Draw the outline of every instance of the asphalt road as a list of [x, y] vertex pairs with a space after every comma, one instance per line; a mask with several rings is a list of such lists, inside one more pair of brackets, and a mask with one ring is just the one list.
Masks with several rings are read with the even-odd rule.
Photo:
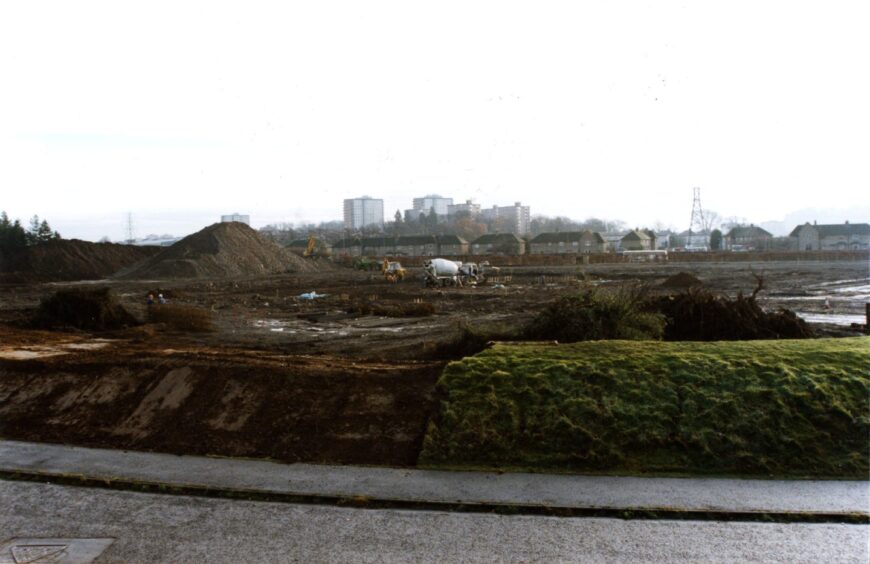
[[[565, 518], [338, 508], [323, 506], [225, 500], [136, 493], [0, 480], [0, 543], [18, 537], [115, 538], [97, 561], [154, 562], [260, 562], [283, 561], [353, 562], [486, 561], [683, 562], [867, 562], [870, 526], [861, 525], [622, 520], [590, 518]], [[10, 555], [0, 553], [0, 563]]]

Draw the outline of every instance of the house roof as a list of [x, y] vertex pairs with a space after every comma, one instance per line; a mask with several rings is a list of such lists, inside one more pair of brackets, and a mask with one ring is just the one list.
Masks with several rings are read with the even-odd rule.
[[709, 236], [711, 232], [707, 230], [699, 231], [694, 231], [686, 230], [678, 234], [679, 237], [687, 237], [691, 234], [693, 236]]
[[418, 235], [416, 236], [400, 236], [396, 242], [396, 245], [401, 246], [414, 246], [436, 244], [436, 239], [434, 235]]
[[806, 227], [812, 227], [818, 231], [820, 237], [839, 236], [864, 235], [870, 235], [870, 224], [864, 223], [856, 223], [832, 224], [820, 225], [805, 223], [794, 228], [789, 237], [797, 237], [800, 230]]
[[377, 247], [394, 246], [396, 243], [396, 239], [392, 237], [367, 237], [362, 239], [362, 245], [365, 247]]
[[517, 244], [523, 242], [521, 239], [514, 234], [510, 233], [502, 233], [500, 234], [485, 234], [473, 241], [473, 244], [477, 245], [484, 244]]
[[753, 238], [763, 238], [774, 237], [771, 233], [760, 227], [752, 225], [748, 226], [737, 226], [732, 228], [724, 237], [731, 239], [736, 238], [750, 239]]
[[585, 230], [585, 231], [558, 232], [552, 233], [542, 233], [529, 241], [534, 244], [540, 244], [581, 241], [582, 239], [592, 237], [595, 243], [603, 243], [605, 242], [600, 233]]
[[444, 244], [451, 245], [461, 245], [469, 243], [464, 239], [456, 235], [442, 235], [437, 237], [438, 243], [444, 245]]
[[640, 241], [649, 240], [652, 238], [647, 233], [642, 230], [633, 230], [621, 238], [622, 241]]

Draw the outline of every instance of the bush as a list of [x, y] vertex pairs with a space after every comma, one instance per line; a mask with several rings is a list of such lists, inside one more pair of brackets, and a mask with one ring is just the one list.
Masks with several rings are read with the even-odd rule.
[[620, 339], [631, 340], [661, 339], [664, 331], [665, 317], [657, 313], [645, 311], [644, 306], [645, 299], [643, 289], [636, 286], [629, 286], [607, 293], [595, 288], [585, 288], [575, 295], [564, 296], [544, 308], [525, 329], [524, 338], [531, 340], [555, 340], [566, 343], [579, 341], [592, 340]]
[[649, 302], [649, 308], [664, 315], [666, 319], [664, 338], [671, 341], [700, 341], [810, 338], [815, 336], [811, 327], [794, 313], [785, 309], [774, 312], [765, 312], [759, 305], [754, 296], [747, 297], [741, 294], [734, 298], [717, 295], [703, 289], [694, 288], [677, 295], [662, 296]]
[[209, 311], [199, 307], [175, 304], [156, 304], [148, 307], [148, 316], [149, 322], [165, 324], [168, 328], [180, 331], [199, 332], [207, 332], [213, 330], [212, 319]]
[[34, 321], [37, 326], [49, 327], [58, 326], [69, 326], [81, 329], [98, 331], [119, 329], [140, 324], [123, 306], [118, 303], [109, 288], [89, 288], [87, 289], [70, 289], [60, 290], [42, 301], [36, 314]]

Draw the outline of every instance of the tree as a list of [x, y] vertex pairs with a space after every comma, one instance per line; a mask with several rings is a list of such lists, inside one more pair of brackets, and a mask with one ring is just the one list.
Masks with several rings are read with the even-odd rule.
[[392, 228], [393, 234], [397, 236], [401, 234], [402, 229], [403, 225], [403, 218], [401, 212], [397, 209], [394, 216], [394, 220], [392, 224]]
[[27, 246], [27, 233], [21, 225], [19, 220], [10, 221], [6, 212], [0, 213], [0, 255], [8, 256]]
[[55, 234], [49, 225], [47, 221], [43, 219], [39, 225], [37, 232], [37, 242], [42, 243], [50, 241], [55, 239]]
[[722, 250], [722, 241], [723, 237], [722, 232], [718, 229], [714, 229], [710, 234], [710, 249], [714, 251]]
[[29, 227], [27, 233], [27, 240], [29, 245], [33, 245], [39, 242], [39, 236], [40, 220], [38, 215], [34, 215], [30, 220]]
[[710, 232], [714, 229], [718, 228], [721, 223], [721, 218], [720, 214], [711, 210], [707, 210], [709, 211], [704, 212], [704, 225], [705, 231]]

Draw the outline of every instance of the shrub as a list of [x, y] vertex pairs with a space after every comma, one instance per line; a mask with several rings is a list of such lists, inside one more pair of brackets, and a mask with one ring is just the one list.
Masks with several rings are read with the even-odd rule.
[[37, 326], [50, 327], [61, 325], [87, 330], [113, 330], [138, 325], [138, 321], [117, 301], [109, 288], [89, 288], [85, 289], [68, 289], [60, 290], [40, 303], [34, 321]]
[[644, 309], [644, 290], [637, 286], [628, 286], [613, 292], [606, 292], [593, 288], [582, 289], [578, 294], [565, 296], [548, 305], [532, 321], [526, 328], [524, 338], [532, 340], [555, 340], [566, 343], [579, 341], [616, 339], [635, 340], [658, 340], [662, 338], [665, 322], [664, 316]]

